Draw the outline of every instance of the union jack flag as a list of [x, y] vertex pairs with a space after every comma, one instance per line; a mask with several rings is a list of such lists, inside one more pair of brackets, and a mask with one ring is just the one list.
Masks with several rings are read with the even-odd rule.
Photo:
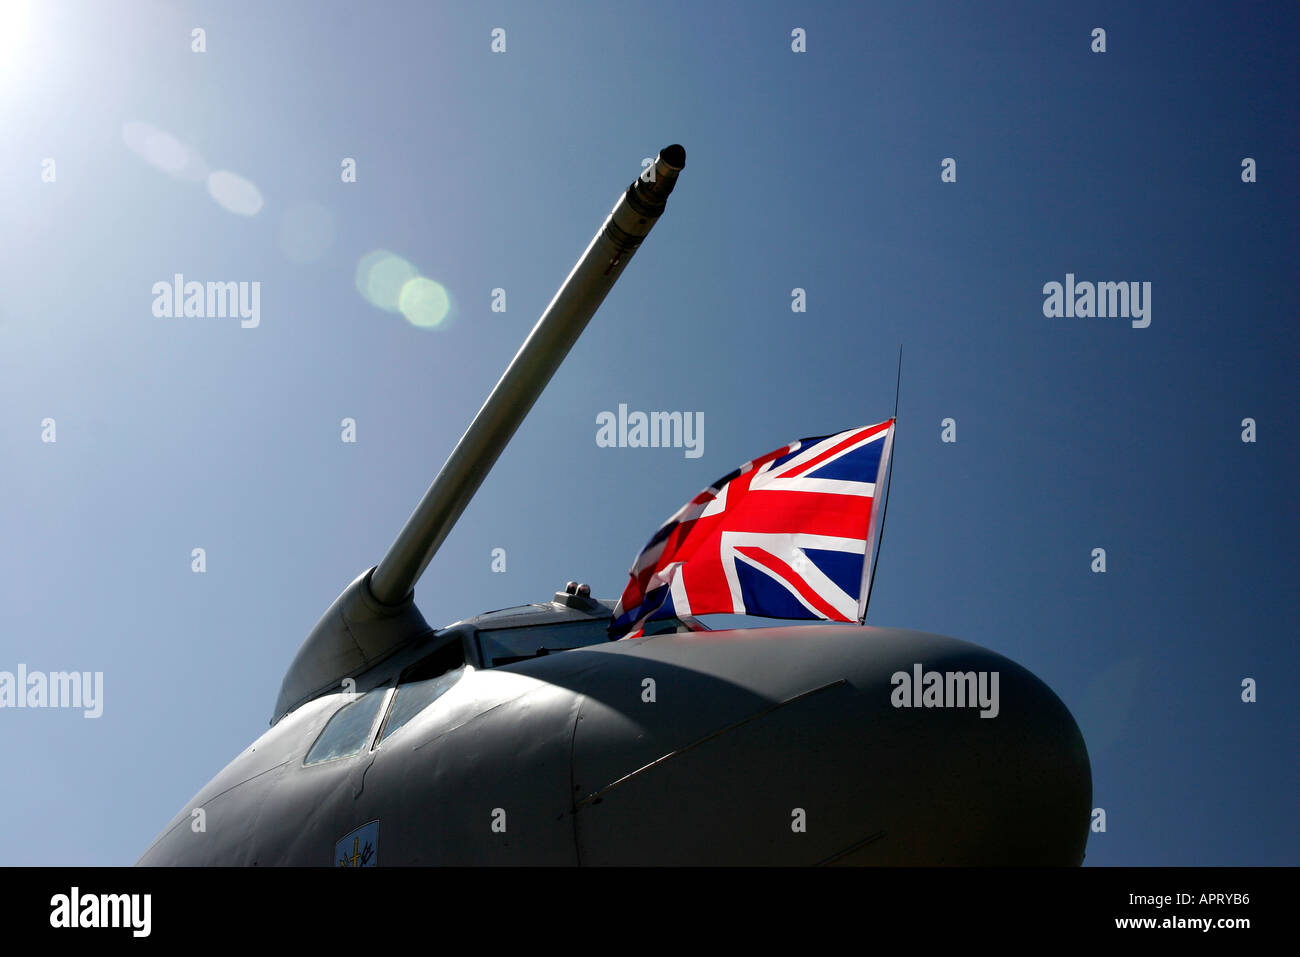
[[656, 532], [630, 569], [630, 580], [616, 608], [608, 631], [613, 638], [638, 637], [647, 622], [684, 615], [728, 613], [792, 619], [862, 620], [870, 584], [872, 551], [878, 525], [877, 490], [883, 481], [891, 452], [895, 420], [824, 436], [801, 439], [743, 465], [692, 498]]

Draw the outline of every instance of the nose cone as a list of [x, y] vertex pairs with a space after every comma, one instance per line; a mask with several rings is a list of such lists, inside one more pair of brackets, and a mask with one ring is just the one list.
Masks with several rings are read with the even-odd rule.
[[584, 649], [602, 660], [571, 675], [571, 687], [584, 695], [572, 745], [579, 861], [585, 864], [651, 864], [1078, 865], [1083, 859], [1091, 807], [1091, 773], [1083, 738], [1067, 709], [1043, 682], [1005, 657], [966, 642], [918, 632], [850, 626], [800, 626], [651, 637]]

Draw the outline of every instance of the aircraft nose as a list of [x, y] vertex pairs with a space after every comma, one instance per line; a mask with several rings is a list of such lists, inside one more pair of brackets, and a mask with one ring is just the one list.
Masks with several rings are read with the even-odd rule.
[[600, 679], [585, 689], [572, 747], [578, 850], [582, 864], [691, 864], [1074, 865], [1082, 862], [1090, 818], [1091, 780], [1086, 747], [1069, 711], [1043, 682], [1011, 660], [964, 641], [918, 632], [848, 626], [799, 626], [652, 638], [603, 646], [611, 664], [586, 672]]

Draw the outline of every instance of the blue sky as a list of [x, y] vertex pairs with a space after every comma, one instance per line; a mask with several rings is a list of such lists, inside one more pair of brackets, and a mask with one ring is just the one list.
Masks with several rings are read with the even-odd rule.
[[[571, 578], [615, 598], [645, 538], [690, 495], [739, 464], [787, 442], [889, 417], [898, 344], [905, 350], [890, 511], [868, 623], [952, 634], [1009, 655], [1050, 684], [1081, 724], [1108, 830], [1089, 839], [1088, 864], [1297, 864], [1296, 429], [1297, 88], [1294, 4], [749, 4], [37, 3], [0, 2], [0, 543], [0, 669], [103, 671], [104, 712], [2, 709], [4, 864], [131, 864], [179, 807], [265, 728], [285, 667], [323, 609], [354, 576], [377, 561], [641, 160], [678, 141], [689, 159], [667, 213], [567, 359], [416, 588], [431, 625], [549, 596]], [[447, 289], [451, 312], [436, 328], [419, 328], [359, 294], [357, 264], [373, 250], [389, 250]], [[704, 452], [597, 447], [596, 415], [619, 407], [704, 413]], [[1044, 316], [1044, 285], [1076, 280], [1151, 282], [1150, 322]], [[186, 280], [260, 283], [260, 321], [154, 316], [154, 283]], [[206, 184], [215, 171], [236, 173], [241, 190]], [[357, 442], [340, 441], [342, 419], [356, 419]], [[1245, 677], [1258, 681], [1256, 703], [1240, 700]], [[1093, 28], [1106, 29], [1106, 53], [1091, 52]], [[1095, 547], [1106, 549], [1106, 573], [1089, 570]], [[206, 572], [190, 571], [194, 547], [206, 549]], [[491, 311], [492, 289], [506, 289], [506, 312]], [[343, 158], [356, 160], [356, 183], [341, 181]], [[1243, 158], [1256, 160], [1257, 182], [1242, 182]], [[490, 570], [496, 547], [506, 549], [507, 572]], [[957, 442], [941, 442], [943, 419], [955, 420]]]

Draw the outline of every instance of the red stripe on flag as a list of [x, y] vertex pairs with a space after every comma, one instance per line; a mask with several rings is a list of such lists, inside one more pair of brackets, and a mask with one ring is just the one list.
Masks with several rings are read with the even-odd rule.
[[827, 602], [815, 591], [786, 563], [768, 551], [752, 546], [742, 546], [735, 549], [738, 553], [745, 555], [764, 567], [776, 571], [815, 609], [826, 619], [836, 621], [849, 621], [840, 612]]
[[876, 428], [876, 432], [871, 432], [869, 427], [859, 430], [844, 440], [795, 469], [782, 474], [789, 476], [801, 475], [815, 467], [826, 459], [837, 454], [849, 446], [886, 430], [889, 424], [888, 422]]

